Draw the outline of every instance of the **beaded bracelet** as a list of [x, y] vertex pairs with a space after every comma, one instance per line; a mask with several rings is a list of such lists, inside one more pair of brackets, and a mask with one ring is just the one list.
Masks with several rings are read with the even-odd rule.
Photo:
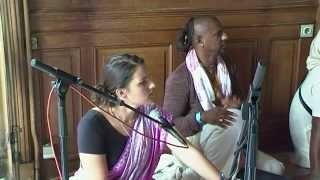
[[196, 112], [195, 114], [195, 118], [197, 122], [200, 126], [201, 127], [205, 125], [205, 124], [202, 119], [201, 116], [201, 112]]

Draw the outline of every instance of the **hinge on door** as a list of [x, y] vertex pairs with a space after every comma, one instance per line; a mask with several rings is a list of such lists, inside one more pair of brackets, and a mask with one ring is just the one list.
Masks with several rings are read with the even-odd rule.
[[33, 50], [37, 50], [38, 48], [38, 38], [34, 36], [32, 36], [31, 39], [31, 49]]

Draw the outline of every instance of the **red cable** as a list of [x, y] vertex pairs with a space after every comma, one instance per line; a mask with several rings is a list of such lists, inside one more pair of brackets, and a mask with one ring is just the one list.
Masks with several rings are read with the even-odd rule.
[[54, 88], [53, 86], [50, 92], [48, 97], [47, 108], [47, 123], [48, 127], [49, 135], [50, 142], [54, 156], [55, 163], [59, 174], [59, 179], [62, 180], [62, 177], [61, 172], [57, 158], [55, 154], [55, 151], [53, 147], [52, 133], [51, 130], [50, 121], [49, 112], [51, 103], [51, 99]]

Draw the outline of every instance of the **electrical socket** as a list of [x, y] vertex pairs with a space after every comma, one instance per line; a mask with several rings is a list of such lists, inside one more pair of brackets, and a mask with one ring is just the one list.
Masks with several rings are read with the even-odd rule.
[[54, 154], [52, 146], [50, 144], [46, 144], [42, 146], [43, 152], [43, 159], [54, 159]]
[[32, 50], [37, 50], [38, 48], [38, 41], [37, 37], [31, 37], [31, 46]]
[[302, 38], [313, 37], [314, 31], [314, 24], [303, 24], [301, 25], [300, 26], [300, 38]]

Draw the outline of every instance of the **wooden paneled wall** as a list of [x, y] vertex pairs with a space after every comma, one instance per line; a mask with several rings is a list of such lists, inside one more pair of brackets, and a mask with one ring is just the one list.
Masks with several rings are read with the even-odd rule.
[[[260, 122], [260, 147], [264, 150], [281, 150], [286, 149], [290, 146], [288, 125], [288, 111], [293, 94], [305, 72], [305, 62], [311, 38], [303, 39], [299, 37], [299, 24], [315, 23], [317, 4], [312, 0], [227, 0], [223, 1], [213, 0], [182, 1], [162, 0], [111, 0], [105, 1], [89, 0], [29, 0], [32, 37], [37, 40], [37, 46], [33, 51], [33, 56], [48, 64], [53, 65], [80, 77], [90, 84], [98, 83], [101, 66], [109, 55], [122, 52], [134, 53], [145, 58], [149, 73], [157, 86], [153, 99], [161, 105], [163, 96], [165, 79], [174, 68], [182, 62], [182, 56], [175, 48], [176, 35], [190, 16], [216, 16], [223, 22], [225, 29], [229, 36], [226, 52], [239, 67], [238, 74], [242, 90], [246, 93], [256, 67], [256, 57], [263, 56], [269, 67], [263, 88], [262, 109], [262, 118]], [[69, 156], [71, 160], [77, 160], [76, 135], [76, 126], [80, 117], [90, 106], [70, 90], [67, 101], [68, 106]], [[48, 143], [48, 135], [45, 120], [45, 111], [47, 96], [51, 87], [49, 78], [45, 75], [34, 71], [35, 93], [37, 94], [38, 130], [41, 144]], [[55, 144], [57, 142], [57, 110], [51, 109], [52, 124], [54, 129]], [[42, 178], [49, 173], [49, 168], [42, 166]], [[47, 161], [43, 161], [44, 164], [51, 163]], [[72, 169], [77, 166], [76, 162]], [[53, 108], [57, 105], [53, 104]]]

